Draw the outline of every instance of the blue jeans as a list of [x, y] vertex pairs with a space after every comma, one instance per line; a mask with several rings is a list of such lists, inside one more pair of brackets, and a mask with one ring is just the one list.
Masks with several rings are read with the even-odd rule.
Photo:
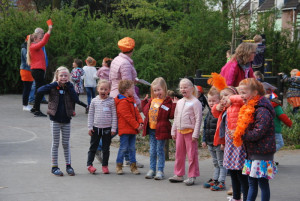
[[116, 163], [123, 163], [124, 156], [127, 151], [129, 152], [129, 159], [130, 163], [136, 163], [136, 148], [135, 150], [136, 135], [134, 134], [122, 134], [120, 137], [120, 145], [117, 157]]
[[91, 87], [85, 87], [87, 95], [87, 100], [89, 106], [93, 97], [94, 99], [95, 97], [95, 88]]
[[270, 195], [269, 180], [265, 178], [254, 178], [249, 176], [248, 178], [249, 188], [248, 194], [247, 201], [255, 201], [257, 196], [258, 190], [258, 184], [261, 190], [261, 201], [269, 201], [270, 199]]
[[[35, 100], [35, 87], [36, 89], [35, 81], [33, 81], [30, 92], [29, 96], [29, 100], [27, 101], [31, 102], [34, 102]], [[44, 95], [42, 101], [45, 101], [46, 100], [45, 97]]]
[[284, 143], [283, 138], [281, 133], [275, 133], [276, 147], [276, 151], [280, 150], [284, 145]]
[[213, 180], [217, 180], [220, 182], [225, 182], [226, 174], [227, 174], [227, 170], [223, 167], [223, 163], [224, 151], [222, 150], [220, 145], [218, 146], [208, 145], [208, 150], [209, 150], [212, 157], [214, 168]]
[[150, 169], [156, 172], [156, 163], [158, 171], [164, 171], [165, 161], [165, 154], [164, 150], [165, 144], [165, 140], [157, 140], [155, 136], [155, 130], [153, 129], [149, 129], [150, 148]]

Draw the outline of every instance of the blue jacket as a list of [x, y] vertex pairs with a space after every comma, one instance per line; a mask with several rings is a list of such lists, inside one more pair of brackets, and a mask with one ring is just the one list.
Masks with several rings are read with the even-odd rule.
[[27, 43], [25, 43], [27, 42], [23, 43], [21, 47], [22, 47], [21, 52], [21, 62], [20, 69], [28, 70], [31, 71], [30, 67], [27, 63]]

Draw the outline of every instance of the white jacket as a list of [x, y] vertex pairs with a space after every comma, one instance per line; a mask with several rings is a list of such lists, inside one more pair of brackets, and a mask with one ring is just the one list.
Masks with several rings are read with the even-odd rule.
[[97, 72], [96, 68], [93, 66], [84, 66], [83, 68], [84, 72], [84, 76], [83, 74], [82, 78], [84, 81], [84, 87], [93, 87], [93, 88], [97, 86], [97, 84], [96, 80], [98, 79]]

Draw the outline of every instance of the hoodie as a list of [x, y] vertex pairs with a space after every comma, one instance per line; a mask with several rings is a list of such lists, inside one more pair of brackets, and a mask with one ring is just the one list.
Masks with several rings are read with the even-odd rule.
[[245, 146], [247, 154], [247, 158], [251, 160], [273, 160], [274, 153], [276, 152], [275, 133], [274, 121], [273, 120], [275, 117], [275, 112], [273, 107], [269, 100], [265, 97], [261, 97], [256, 106], [255, 105], [256, 109], [254, 115], [254, 123], [250, 124], [246, 130], [242, 138]]

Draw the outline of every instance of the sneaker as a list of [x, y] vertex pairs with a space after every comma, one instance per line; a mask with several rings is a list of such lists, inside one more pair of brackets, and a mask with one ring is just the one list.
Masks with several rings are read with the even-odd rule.
[[89, 111], [89, 107], [86, 107], [85, 115], [86, 113], [87, 115]]
[[172, 184], [173, 183], [183, 182], [184, 179], [183, 176], [179, 176], [175, 175], [171, 177], [170, 176], [169, 180]]
[[102, 152], [101, 150], [97, 150], [95, 156], [98, 161], [102, 164], [103, 161]]
[[163, 180], [164, 178], [164, 173], [161, 171], [159, 171], [155, 174], [157, 175], [153, 178], [156, 180]]
[[44, 100], [43, 101], [42, 99], [41, 104], [48, 104], [48, 101]]
[[87, 170], [88, 168], [88, 170], [91, 174], [95, 174], [95, 173], [97, 169], [95, 168], [91, 165], [89, 166], [88, 166]]
[[187, 186], [189, 186], [194, 185], [196, 178], [195, 177], [191, 177], [183, 181]]
[[145, 178], [148, 179], [153, 179], [155, 174], [156, 173], [152, 170], [149, 170], [146, 175]]
[[33, 107], [30, 111], [31, 113], [35, 113], [36, 111], [35, 107], [34, 109]]
[[32, 107], [33, 106], [28, 105], [27, 106], [23, 106], [23, 111], [31, 111]]
[[35, 111], [34, 114], [35, 117], [47, 117], [47, 115], [46, 115], [40, 111]]
[[63, 176], [63, 172], [57, 167], [53, 167], [51, 172], [52, 172], [53, 175], [58, 176]]
[[210, 189], [210, 190], [215, 191], [220, 191], [225, 190], [225, 182], [216, 182], [215, 185], [213, 185]]
[[124, 162], [123, 167], [127, 167], [130, 166], [130, 161], [125, 161], [125, 164]]
[[231, 186], [230, 188], [227, 192], [227, 195], [233, 195], [233, 190]]
[[109, 174], [109, 171], [108, 166], [102, 166], [102, 170], [103, 174]]
[[279, 162], [275, 162], [276, 166], [280, 165], [279, 164]]
[[66, 172], [67, 172], [69, 176], [74, 176], [75, 174], [74, 170], [71, 166], [67, 166], [66, 168]]
[[136, 165], [138, 168], [144, 168], [144, 165], [140, 163], [137, 162]]
[[210, 179], [205, 183], [203, 185], [204, 188], [209, 188], [214, 185], [215, 181], [216, 180]]
[[73, 110], [72, 116], [75, 117], [76, 116], [76, 112], [74, 111]]

